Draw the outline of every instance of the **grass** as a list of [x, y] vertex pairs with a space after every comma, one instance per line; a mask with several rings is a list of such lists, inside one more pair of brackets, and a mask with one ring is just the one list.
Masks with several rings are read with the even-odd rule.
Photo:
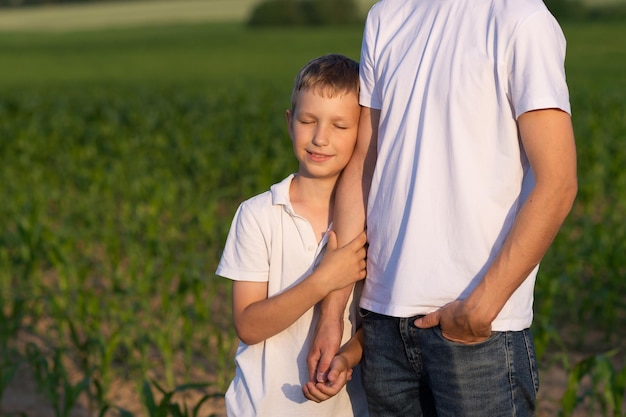
[[[7, 32], [0, 36], [0, 156], [0, 291], [0, 391], [15, 374], [15, 363], [31, 366], [42, 388], [57, 400], [57, 415], [62, 415], [78, 395], [88, 396], [95, 409], [119, 409], [109, 395], [114, 380], [134, 380], [148, 410], [173, 409], [151, 397], [146, 380], [158, 381], [155, 391], [170, 395], [195, 378], [194, 368], [214, 379], [199, 381], [209, 396], [223, 391], [230, 377], [235, 339], [230, 325], [229, 286], [212, 276], [235, 208], [241, 200], [265, 189], [294, 169], [284, 125], [284, 112], [295, 71], [312, 56], [338, 51], [358, 59], [361, 27], [249, 30], [235, 23], [195, 23], [47, 33]], [[535, 335], [544, 366], [559, 360], [572, 379], [561, 407], [564, 415], [584, 404], [592, 415], [619, 415], [624, 383], [624, 342], [618, 330], [626, 327], [625, 270], [626, 156], [622, 143], [626, 137], [625, 54], [620, 42], [626, 31], [622, 24], [564, 24], [569, 47], [567, 66], [578, 146], [580, 190], [575, 207], [542, 265], [537, 285]], [[72, 380], [63, 364], [77, 371], [83, 378]], [[26, 348], [18, 341], [26, 336], [34, 342]]]

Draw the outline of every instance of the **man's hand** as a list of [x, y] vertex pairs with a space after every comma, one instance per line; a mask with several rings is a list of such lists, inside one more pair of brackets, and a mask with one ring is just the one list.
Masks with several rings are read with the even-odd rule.
[[491, 335], [491, 323], [483, 320], [476, 319], [471, 316], [472, 311], [468, 309], [465, 301], [457, 300], [446, 305], [441, 308], [418, 319], [414, 323], [417, 328], [430, 328], [439, 325], [443, 336], [450, 341], [466, 344], [478, 343], [488, 339]]
[[307, 356], [307, 361], [309, 372], [309, 380], [314, 383], [318, 382], [323, 383], [328, 383], [328, 373], [332, 361], [340, 348], [343, 331], [343, 321], [324, 320], [320, 317], [316, 327], [315, 335]]

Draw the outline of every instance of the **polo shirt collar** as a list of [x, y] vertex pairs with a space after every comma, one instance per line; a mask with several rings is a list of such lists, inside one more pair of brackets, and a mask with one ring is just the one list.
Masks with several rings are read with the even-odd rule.
[[[282, 181], [271, 186], [270, 190], [272, 198], [272, 205], [283, 205], [286, 211], [292, 216], [297, 216], [291, 204], [289, 196], [290, 186], [292, 181], [295, 177], [296, 174], [292, 173]], [[324, 247], [327, 242], [328, 236], [328, 232], [332, 227], [332, 222], [329, 226], [329, 228], [320, 243], [320, 247]]]
[[294, 213], [290, 200], [289, 196], [290, 186], [295, 174], [291, 174], [280, 182], [275, 184], [270, 187], [270, 191], [272, 196], [272, 205], [284, 205], [287, 210], [291, 213]]

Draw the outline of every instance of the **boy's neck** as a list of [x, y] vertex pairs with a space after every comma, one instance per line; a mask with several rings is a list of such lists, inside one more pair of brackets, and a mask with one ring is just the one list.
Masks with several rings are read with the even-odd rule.
[[292, 181], [290, 189], [290, 199], [295, 199], [306, 204], [317, 205], [327, 205], [331, 203], [333, 199], [337, 179], [333, 179], [311, 178], [296, 174]]
[[290, 189], [290, 202], [295, 212], [300, 216], [308, 220], [313, 228], [318, 240], [325, 234], [332, 220], [332, 212], [336, 179], [331, 179], [309, 178], [298, 175], [296, 175], [292, 181]]

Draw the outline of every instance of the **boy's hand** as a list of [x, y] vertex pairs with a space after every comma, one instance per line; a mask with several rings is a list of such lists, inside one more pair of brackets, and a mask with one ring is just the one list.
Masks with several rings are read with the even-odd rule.
[[330, 370], [328, 374], [326, 382], [318, 382], [308, 381], [303, 388], [303, 392], [306, 398], [319, 403], [328, 399], [336, 395], [352, 377], [352, 370], [348, 365], [347, 359], [340, 354], [334, 357], [331, 363]]
[[323, 272], [323, 276], [330, 281], [331, 291], [342, 289], [366, 277], [366, 246], [367, 240], [365, 232], [360, 233], [357, 237], [343, 247], [338, 248], [337, 238], [335, 232], [331, 230], [329, 233], [326, 253], [318, 267], [318, 272]]

